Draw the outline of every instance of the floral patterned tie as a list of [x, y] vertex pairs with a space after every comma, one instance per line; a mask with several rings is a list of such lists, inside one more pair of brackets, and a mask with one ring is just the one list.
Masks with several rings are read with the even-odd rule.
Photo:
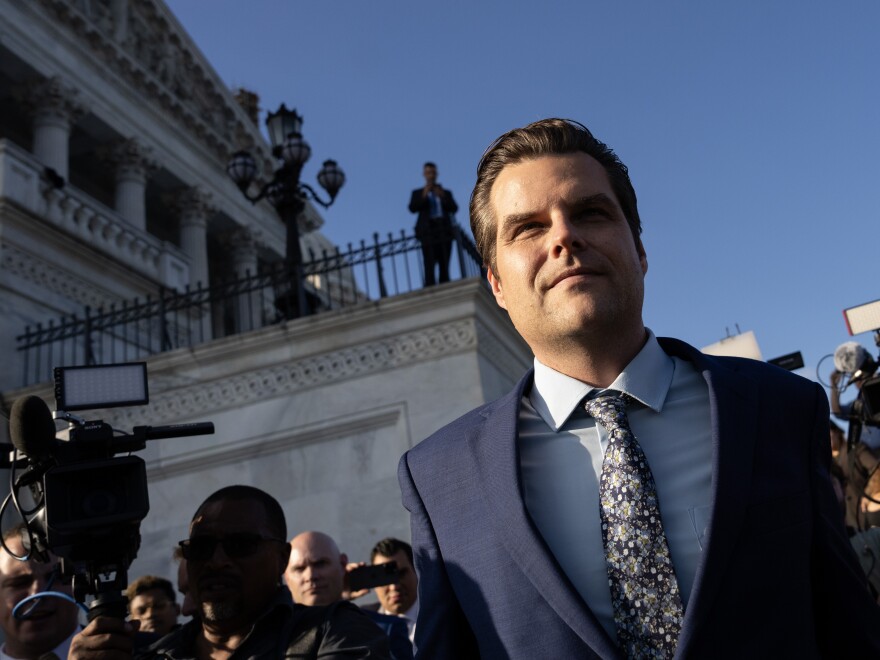
[[629, 659], [672, 658], [678, 641], [683, 615], [683, 607], [660, 515], [655, 483], [645, 456], [630, 428], [626, 414], [626, 406], [631, 399], [624, 393], [612, 392], [584, 402], [585, 410], [608, 431], [609, 442], [605, 452], [600, 481], [600, 514], [606, 560], [619, 645]]

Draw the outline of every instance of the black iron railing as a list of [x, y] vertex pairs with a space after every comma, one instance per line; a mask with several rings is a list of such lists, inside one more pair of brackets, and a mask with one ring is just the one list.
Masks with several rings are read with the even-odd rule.
[[[212, 339], [254, 330], [289, 318], [290, 278], [282, 263], [255, 274], [181, 292], [161, 288], [155, 295], [95, 310], [85, 307], [82, 313], [68, 315], [29, 327], [17, 339], [17, 349], [22, 355], [23, 373], [22, 386], [50, 380], [52, 367], [132, 361], [169, 350], [196, 345]], [[302, 266], [307, 310], [312, 314], [406, 293], [423, 287], [424, 277], [420, 241], [402, 232], [397, 238], [389, 234], [384, 241], [375, 233], [372, 241], [317, 255], [311, 252]], [[471, 240], [455, 225], [449, 278], [461, 279], [481, 276], [481, 259]]]

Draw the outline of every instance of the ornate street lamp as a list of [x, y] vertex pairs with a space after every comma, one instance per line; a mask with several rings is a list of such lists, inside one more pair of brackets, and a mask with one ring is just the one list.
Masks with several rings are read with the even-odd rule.
[[290, 304], [285, 307], [288, 319], [307, 314], [303, 285], [302, 262], [298, 219], [309, 198], [326, 209], [332, 204], [345, 181], [344, 173], [333, 160], [326, 160], [317, 176], [318, 183], [330, 196], [326, 202], [307, 184], [300, 182], [300, 175], [303, 166], [311, 156], [311, 148], [301, 135], [302, 117], [282, 104], [278, 111], [267, 116], [266, 123], [273, 150], [272, 154], [280, 160], [280, 165], [269, 182], [262, 185], [256, 195], [250, 192], [252, 185], [257, 182], [258, 168], [255, 158], [247, 151], [236, 152], [227, 163], [226, 171], [248, 200], [255, 203], [265, 198], [275, 207], [286, 227], [286, 246], [285, 263], [291, 286]]

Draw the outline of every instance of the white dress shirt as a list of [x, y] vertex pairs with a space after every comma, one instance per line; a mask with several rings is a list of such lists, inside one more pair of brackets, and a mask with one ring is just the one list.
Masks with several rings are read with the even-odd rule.
[[[608, 433], [584, 411], [581, 402], [596, 389], [553, 370], [535, 359], [535, 375], [533, 389], [524, 395], [519, 420], [518, 444], [525, 503], [528, 511], [560, 566], [612, 639], [617, 639], [602, 541], [598, 496], [602, 464]], [[646, 345], [607, 389], [625, 392], [638, 401], [628, 407], [629, 424], [647, 458], [656, 484], [662, 520], [683, 602], [687, 606], [700, 556], [712, 498], [711, 481], [712, 446], [708, 387], [704, 379], [689, 362], [666, 355], [649, 329]]]
[[413, 605], [405, 612], [401, 614], [394, 614], [380, 607], [379, 613], [391, 616], [398, 616], [404, 619], [407, 626], [410, 642], [414, 644], [415, 629], [419, 611], [419, 602], [417, 598]]

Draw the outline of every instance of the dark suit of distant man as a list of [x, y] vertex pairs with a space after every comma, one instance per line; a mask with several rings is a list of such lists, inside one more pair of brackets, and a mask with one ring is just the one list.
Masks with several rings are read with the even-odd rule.
[[424, 187], [412, 191], [409, 207], [410, 212], [418, 214], [415, 230], [416, 237], [420, 240], [424, 269], [425, 286], [449, 281], [449, 263], [453, 238], [452, 229], [452, 216], [458, 210], [458, 206], [450, 192], [437, 183], [437, 166], [429, 162], [424, 165], [423, 173], [426, 183]]

